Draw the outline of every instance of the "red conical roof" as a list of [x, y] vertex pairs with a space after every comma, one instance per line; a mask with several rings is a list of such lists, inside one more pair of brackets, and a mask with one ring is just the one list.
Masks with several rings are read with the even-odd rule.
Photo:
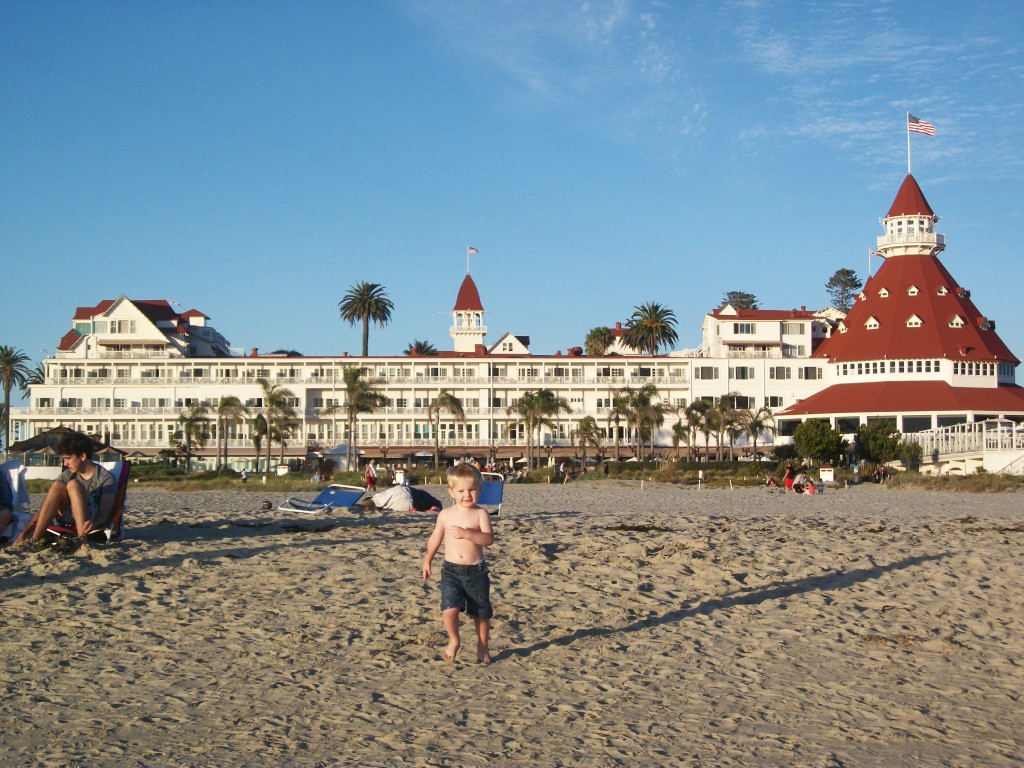
[[918, 184], [912, 175], [908, 174], [905, 178], [889, 211], [885, 218], [896, 216], [915, 215], [935, 216]]
[[463, 310], [484, 311], [476, 285], [469, 274], [467, 274], [460, 287], [454, 308], [455, 311]]
[[887, 259], [863, 289], [864, 299], [858, 299], [843, 321], [847, 331], [834, 333], [813, 353], [813, 357], [826, 357], [832, 362], [843, 362], [888, 359], [949, 359], [983, 361], [1017, 361], [990, 324], [934, 255], [920, 254]]

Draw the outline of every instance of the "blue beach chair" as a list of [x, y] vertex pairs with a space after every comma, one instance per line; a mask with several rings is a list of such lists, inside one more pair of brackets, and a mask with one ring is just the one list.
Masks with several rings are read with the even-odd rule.
[[505, 482], [503, 476], [496, 473], [482, 472], [483, 484], [478, 502], [480, 506], [495, 507], [489, 513], [496, 516], [501, 513], [502, 507], [504, 486]]
[[364, 496], [364, 489], [360, 487], [331, 484], [312, 500], [305, 500], [297, 498], [289, 498], [278, 507], [278, 511], [296, 512], [307, 514], [315, 514], [332, 509], [351, 508]]

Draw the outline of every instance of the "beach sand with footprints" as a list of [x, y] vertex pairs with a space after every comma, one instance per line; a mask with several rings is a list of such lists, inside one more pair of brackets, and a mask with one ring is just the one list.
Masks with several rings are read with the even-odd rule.
[[0, 764], [13, 766], [402, 765], [998, 766], [1023, 761], [1024, 622], [1024, 505], [1020, 494], [958, 494], [866, 486], [833, 489], [818, 497], [772, 494], [763, 489], [701, 489], [605, 481], [565, 485], [509, 486], [489, 558], [493, 583], [492, 666], [476, 665], [470, 621], [463, 620], [464, 646], [455, 664], [445, 664], [436, 581], [424, 586], [419, 568], [432, 521], [430, 515], [333, 513], [309, 517], [263, 509], [265, 491], [178, 493], [131, 489], [127, 540], [117, 547], [79, 553], [0, 551], [2, 682]]

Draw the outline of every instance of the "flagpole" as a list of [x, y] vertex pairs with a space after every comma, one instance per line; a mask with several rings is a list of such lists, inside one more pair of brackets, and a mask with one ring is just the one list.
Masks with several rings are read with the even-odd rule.
[[907, 139], [908, 175], [911, 175], [911, 145], [909, 125], [909, 118], [910, 116], [909, 109], [907, 109], [905, 127]]
[[467, 274], [470, 274], [470, 247], [471, 247], [469, 243], [467, 243], [466, 250]]

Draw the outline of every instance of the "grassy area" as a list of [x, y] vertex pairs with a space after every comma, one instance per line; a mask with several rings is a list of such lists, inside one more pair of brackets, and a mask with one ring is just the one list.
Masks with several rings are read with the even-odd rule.
[[[588, 483], [609, 480], [622, 480], [654, 482], [686, 486], [733, 487], [753, 487], [763, 485], [769, 473], [781, 483], [782, 467], [771, 463], [739, 462], [680, 463], [664, 466], [653, 463], [609, 463], [607, 475], [601, 466], [577, 477], [576, 482]], [[262, 490], [269, 493], [304, 495], [318, 491], [328, 485], [327, 481], [312, 483], [308, 475], [294, 474], [269, 477], [264, 484], [262, 476], [251, 476], [245, 486], [237, 473], [227, 471], [219, 475], [213, 472], [199, 472], [183, 475], [161, 465], [136, 465], [132, 471], [132, 487], [148, 487], [171, 491], [192, 492], [218, 490]], [[963, 477], [954, 475], [935, 477], [914, 472], [893, 472], [887, 487], [974, 492], [1011, 492], [1024, 490], [1024, 478], [983, 473]], [[409, 482], [415, 486], [444, 483], [444, 473], [427, 469], [409, 474]], [[544, 468], [529, 472], [521, 481], [529, 484], [554, 482], [554, 469]], [[331, 483], [363, 486], [362, 472], [336, 473]], [[33, 480], [29, 482], [30, 494], [45, 494], [51, 481]], [[843, 467], [835, 469], [835, 482], [841, 484], [852, 478], [852, 470]], [[816, 477], [818, 472], [812, 469], [811, 474]]]

